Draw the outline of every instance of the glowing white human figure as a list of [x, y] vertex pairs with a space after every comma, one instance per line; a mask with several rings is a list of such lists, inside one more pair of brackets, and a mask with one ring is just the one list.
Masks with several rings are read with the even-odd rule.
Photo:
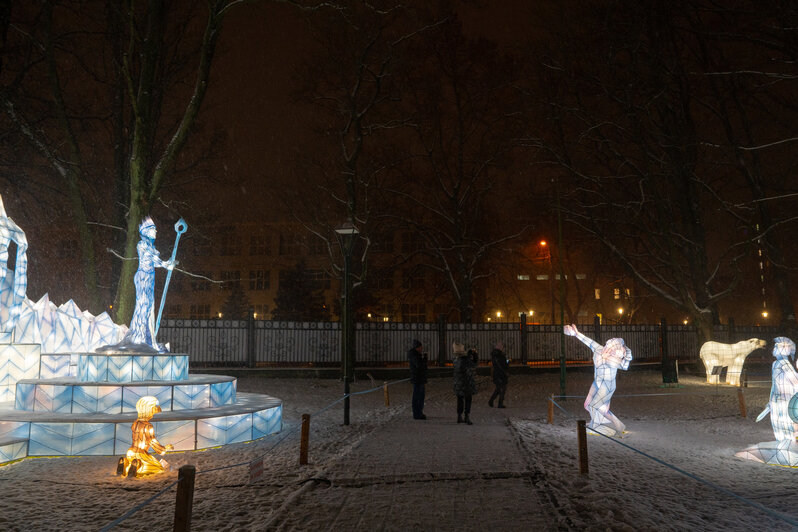
[[627, 370], [632, 359], [631, 351], [620, 338], [611, 338], [603, 346], [590, 338], [579, 332], [574, 324], [564, 326], [564, 335], [574, 336], [590, 348], [593, 353], [594, 371], [594, 380], [584, 404], [585, 409], [590, 413], [591, 420], [586, 427], [592, 430], [610, 436], [620, 435], [624, 432], [625, 426], [610, 410], [610, 402], [616, 387], [616, 376], [618, 368]]
[[159, 352], [167, 351], [164, 346], [156, 342], [155, 325], [154, 291], [155, 285], [155, 267], [160, 267], [172, 270], [176, 264], [174, 260], [164, 261], [160, 259], [159, 253], [154, 244], [157, 232], [153, 220], [148, 216], [140, 223], [139, 230], [141, 238], [137, 246], [139, 262], [137, 271], [134, 278], [134, 283], [136, 291], [136, 304], [128, 332], [122, 344], [146, 345]]
[[26, 252], [28, 245], [24, 231], [11, 219], [7, 215], [0, 196], [0, 286], [2, 286], [9, 272], [8, 264], [8, 253], [9, 245], [13, 242], [17, 247], [13, 282], [9, 283], [11, 292], [0, 299], [8, 305], [8, 317], [2, 325], [2, 332], [9, 332], [13, 331], [22, 309], [22, 304], [25, 299], [27, 286], [27, 257]]
[[789, 407], [790, 401], [798, 392], [798, 373], [792, 361], [796, 348], [795, 343], [787, 337], [778, 337], [774, 339], [773, 355], [776, 359], [772, 366], [772, 384], [769, 402], [765, 408], [756, 419], [757, 423], [770, 412], [771, 424], [776, 440], [795, 442], [798, 431], [798, 423], [792, 420], [789, 414]]

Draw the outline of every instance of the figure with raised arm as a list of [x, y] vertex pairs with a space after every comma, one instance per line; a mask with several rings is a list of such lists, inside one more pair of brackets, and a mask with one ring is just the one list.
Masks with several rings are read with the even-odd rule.
[[161, 260], [159, 253], [154, 244], [156, 236], [156, 227], [149, 215], [140, 223], [139, 230], [141, 238], [137, 246], [139, 263], [134, 279], [134, 283], [136, 291], [136, 300], [135, 309], [128, 332], [122, 343], [126, 345], [130, 344], [147, 346], [158, 352], [165, 352], [166, 348], [156, 342], [155, 305], [155, 268], [160, 267], [172, 270], [176, 264], [174, 260], [165, 261]]
[[610, 410], [610, 402], [616, 387], [616, 376], [618, 368], [627, 370], [632, 359], [631, 351], [620, 338], [611, 338], [603, 346], [580, 332], [574, 324], [564, 326], [564, 335], [574, 336], [590, 348], [593, 354], [594, 370], [594, 380], [584, 404], [585, 409], [590, 413], [591, 421], [586, 426], [593, 431], [609, 436], [621, 435], [625, 431], [625, 426]]

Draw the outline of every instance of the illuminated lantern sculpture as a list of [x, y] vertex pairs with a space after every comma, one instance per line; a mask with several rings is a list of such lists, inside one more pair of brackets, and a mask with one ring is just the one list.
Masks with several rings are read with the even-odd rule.
[[[134, 278], [136, 293], [136, 304], [128, 333], [122, 343], [124, 348], [139, 350], [143, 347], [162, 353], [167, 349], [156, 342], [156, 328], [154, 300], [155, 272], [155, 266], [172, 270], [175, 265], [174, 259], [167, 261], [161, 260], [159, 253], [154, 244], [156, 236], [156, 227], [149, 215], [141, 223], [139, 227], [140, 240], [137, 247], [139, 261], [137, 271]], [[123, 346], [113, 346], [117, 349]]]
[[627, 370], [632, 359], [631, 351], [620, 338], [612, 338], [602, 345], [579, 332], [574, 324], [564, 326], [564, 335], [574, 336], [590, 348], [593, 353], [594, 371], [594, 380], [584, 404], [585, 409], [590, 413], [591, 420], [586, 427], [593, 431], [608, 436], [618, 436], [624, 432], [625, 426], [610, 410], [610, 402], [616, 387], [616, 376], [618, 368]]
[[740, 383], [740, 379], [744, 363], [747, 356], [756, 349], [765, 347], [768, 342], [756, 338], [752, 338], [732, 344], [725, 344], [713, 341], [705, 342], [700, 349], [700, 357], [705, 365], [708, 383], [719, 384], [720, 371], [723, 367], [727, 367], [727, 383], [737, 387]]
[[162, 459], [157, 459], [148, 453], [150, 446], [159, 454], [163, 455], [166, 451], [173, 450], [172, 444], [163, 445], [156, 439], [153, 425], [150, 421], [155, 414], [162, 412], [156, 397], [150, 396], [144, 396], [137, 401], [136, 408], [139, 417], [132, 425], [132, 445], [128, 450], [125, 457], [121, 458], [116, 473], [125, 476], [142, 476], [166, 471], [169, 467], [169, 463]]
[[774, 339], [773, 355], [776, 359], [772, 366], [772, 386], [768, 404], [756, 419], [757, 423], [769, 413], [772, 427], [776, 441], [759, 443], [735, 454], [739, 457], [775, 465], [798, 467], [798, 444], [795, 439], [798, 434], [798, 374], [792, 360], [795, 354], [795, 343], [787, 337], [778, 337]]
[[7, 217], [1, 197], [0, 200], [0, 285], [2, 285], [11, 271], [8, 267], [8, 259], [9, 247], [11, 243], [16, 244], [15, 268], [13, 272], [13, 283], [9, 283], [12, 289], [6, 294], [2, 294], [3, 306], [8, 309], [8, 315], [3, 317], [1, 331], [11, 333], [16, 325], [26, 295], [27, 283], [27, 252], [28, 244], [25, 234], [13, 220]]

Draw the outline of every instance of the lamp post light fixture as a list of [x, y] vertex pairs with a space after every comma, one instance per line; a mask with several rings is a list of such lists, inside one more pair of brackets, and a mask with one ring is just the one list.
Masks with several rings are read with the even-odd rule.
[[354, 322], [352, 316], [351, 293], [351, 261], [354, 241], [359, 232], [357, 228], [350, 221], [335, 229], [340, 243], [344, 260], [344, 267], [341, 300], [341, 349], [342, 375], [344, 382], [344, 425], [349, 425], [350, 411], [350, 386], [354, 376]]

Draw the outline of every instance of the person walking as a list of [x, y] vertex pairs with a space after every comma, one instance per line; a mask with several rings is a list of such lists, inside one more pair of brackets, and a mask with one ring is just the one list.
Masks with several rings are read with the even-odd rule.
[[475, 376], [475, 369], [477, 365], [478, 357], [477, 352], [471, 348], [466, 354], [464, 345], [456, 342], [453, 345], [453, 364], [454, 392], [457, 397], [457, 423], [465, 423], [472, 426], [470, 415], [472, 401], [472, 397], [477, 391]]
[[419, 420], [423, 420], [427, 419], [423, 412], [425, 397], [425, 385], [427, 381], [427, 354], [422, 351], [422, 344], [418, 339], [414, 339], [412, 343], [412, 347], [408, 352], [408, 357], [410, 372], [410, 381], [413, 387], [412, 396], [412, 405], [413, 419]]
[[497, 341], [491, 353], [492, 376], [495, 387], [494, 391], [488, 402], [490, 407], [494, 407], [494, 401], [498, 396], [498, 408], [505, 408], [504, 402], [509, 376], [509, 365], [502, 341]]

